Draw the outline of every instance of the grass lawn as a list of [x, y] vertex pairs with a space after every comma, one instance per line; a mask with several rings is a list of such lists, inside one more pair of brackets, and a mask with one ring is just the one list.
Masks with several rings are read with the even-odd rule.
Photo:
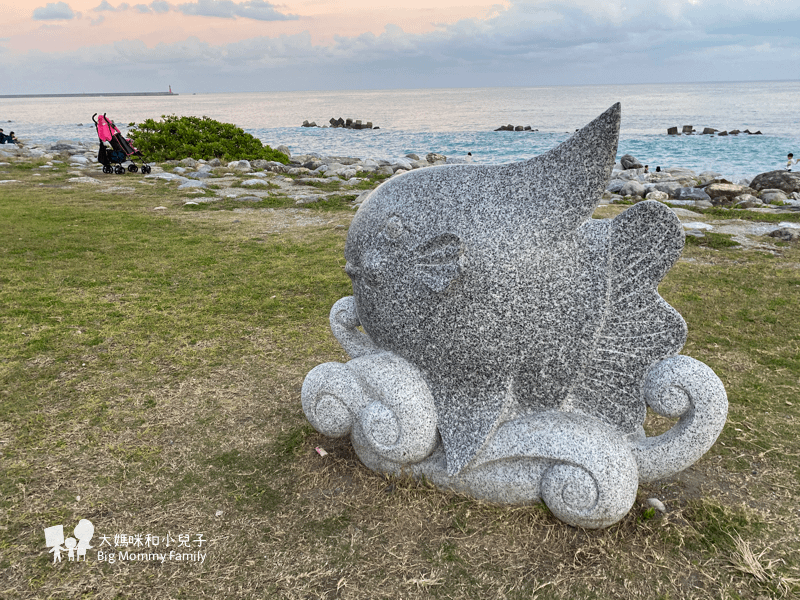
[[[102, 185], [70, 183], [66, 165], [45, 169], [35, 162], [0, 167], [0, 196], [0, 598], [288, 598], [731, 599], [792, 598], [800, 593], [800, 321], [792, 311], [800, 305], [800, 248], [783, 244], [772, 254], [724, 244], [689, 246], [661, 286], [661, 294], [682, 313], [690, 328], [684, 352], [710, 365], [725, 383], [730, 403], [728, 423], [714, 448], [696, 465], [675, 477], [641, 487], [636, 504], [623, 521], [603, 531], [578, 530], [556, 520], [544, 506], [511, 507], [486, 504], [418, 482], [378, 476], [361, 465], [347, 440], [324, 439], [307, 424], [300, 405], [300, 387], [307, 372], [321, 362], [348, 360], [328, 328], [329, 307], [351, 291], [342, 253], [352, 211], [345, 200], [298, 208], [266, 203], [243, 209], [230, 200], [205, 206], [182, 206], [193, 198], [166, 181], [92, 173]], [[87, 561], [56, 563], [45, 542], [44, 528], [62, 524], [67, 538], [82, 518], [95, 526]], [[646, 498], [657, 497], [668, 507], [664, 515], [646, 507]], [[101, 554], [129, 552], [127, 560], [99, 560]], [[129, 558], [144, 553], [166, 555], [165, 560]]]

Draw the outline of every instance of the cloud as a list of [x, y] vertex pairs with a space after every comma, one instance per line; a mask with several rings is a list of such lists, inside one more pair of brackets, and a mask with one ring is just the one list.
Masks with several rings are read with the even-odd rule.
[[[515, 86], [783, 79], [800, 64], [800, 46], [796, 32], [779, 24], [800, 20], [800, 9], [765, 0], [750, 0], [758, 6], [731, 5], [722, 18], [723, 0], [703, 0], [694, 4], [686, 0], [610, 0], [601, 4], [593, 0], [535, 1], [513, 0], [484, 19], [468, 19], [438, 26], [434, 31], [416, 35], [390, 23], [379, 35], [336, 36], [331, 44], [313, 44], [311, 32], [273, 37], [256, 37], [222, 45], [191, 38], [150, 47], [138, 40], [125, 40], [76, 52], [43, 55], [0, 53], [0, 77], [10, 81], [23, 81], [32, 88], [19, 93], [48, 92], [34, 87], [57, 81], [64, 90], [73, 85], [80, 90], [105, 87], [101, 80], [86, 80], [104, 71], [103, 65], [114, 64], [115, 80], [128, 89], [152, 89], [154, 81], [168, 80], [176, 90], [207, 91], [243, 91], [309, 89]], [[227, 19], [252, 18], [247, 11], [269, 19], [276, 6], [260, 0], [242, 2], [205, 0], [176, 6], [161, 1], [130, 7], [134, 10], [148, 8], [154, 12], [174, 10]], [[761, 11], [757, 26], [750, 27], [753, 11]]]
[[294, 20], [300, 18], [295, 15], [281, 13], [276, 10], [275, 6], [263, 0], [249, 0], [239, 3], [228, 0], [197, 0], [196, 2], [180, 4], [174, 8], [186, 15], [225, 18], [234, 18], [239, 17], [265, 21]]
[[59, 2], [55, 3], [49, 3], [44, 7], [36, 8], [33, 12], [33, 20], [67, 20], [75, 18], [75, 14], [69, 6], [63, 2]]
[[161, 14], [174, 10], [188, 16], [198, 16], [230, 19], [239, 18], [268, 21], [298, 20], [298, 15], [280, 13], [274, 5], [262, 0], [248, 0], [238, 3], [231, 0], [201, 0], [176, 5], [172, 5], [165, 1], [155, 0], [150, 5], [138, 4], [132, 7], [127, 2], [115, 7], [106, 0], [102, 0], [100, 4], [92, 10], [96, 12], [122, 12], [132, 8], [143, 14], [154, 12]]

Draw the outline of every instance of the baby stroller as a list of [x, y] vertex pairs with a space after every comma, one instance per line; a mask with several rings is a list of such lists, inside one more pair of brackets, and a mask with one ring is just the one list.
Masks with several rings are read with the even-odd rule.
[[[98, 113], [95, 113], [92, 118], [95, 124], [100, 144], [98, 155], [98, 162], [102, 164], [104, 173], [124, 174], [125, 169], [122, 165], [123, 161], [130, 160], [127, 170], [134, 173], [140, 169], [133, 161], [133, 157], [139, 157], [142, 161], [141, 172], [146, 174], [151, 172], [151, 168], [146, 162], [142, 153], [133, 146], [131, 140], [123, 137], [120, 131], [113, 122], [104, 114], [96, 119]], [[110, 150], [106, 147], [105, 142], [110, 143]], [[112, 168], [112, 164], [117, 165]]]

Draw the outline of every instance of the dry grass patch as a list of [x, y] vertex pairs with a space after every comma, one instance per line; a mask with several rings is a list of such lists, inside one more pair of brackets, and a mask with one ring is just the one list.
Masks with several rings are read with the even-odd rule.
[[[800, 404], [793, 393], [800, 382], [800, 326], [790, 310], [800, 302], [799, 250], [789, 245], [777, 256], [737, 249], [691, 248], [661, 286], [661, 293], [686, 317], [691, 334], [685, 352], [711, 365], [726, 385], [731, 403], [729, 421], [718, 443], [699, 463], [675, 477], [642, 487], [633, 509], [620, 523], [599, 532], [572, 528], [556, 520], [544, 506], [508, 507], [483, 503], [416, 481], [373, 474], [360, 463], [348, 441], [323, 438], [308, 426], [298, 401], [303, 377], [318, 363], [347, 358], [328, 330], [329, 307], [349, 291], [342, 252], [351, 210], [185, 211], [182, 194], [161, 181], [133, 195], [36, 187], [5, 188], [0, 204], [0, 494], [0, 598], [287, 598], [296, 599], [528, 598], [765, 599], [798, 595], [800, 531], [800, 444], [795, 436]], [[103, 537], [130, 536], [135, 550], [147, 534], [174, 537], [170, 549], [178, 549], [181, 535], [190, 535], [194, 554], [205, 554], [204, 561], [97, 560]], [[62, 523], [67, 535], [83, 517], [96, 527], [88, 562], [55, 564], [44, 542], [43, 528]], [[663, 516], [645, 504], [654, 495], [668, 507]], [[50, 170], [41, 179], [55, 186], [67, 175]], [[652, 416], [646, 425], [653, 434], [670, 425]]]

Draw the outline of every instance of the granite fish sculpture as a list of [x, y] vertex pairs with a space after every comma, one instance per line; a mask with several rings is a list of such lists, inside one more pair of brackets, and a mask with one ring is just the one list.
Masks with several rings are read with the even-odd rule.
[[376, 346], [396, 353], [420, 368], [432, 392], [449, 475], [457, 474], [472, 461], [499, 426], [520, 413], [553, 410], [586, 413], [633, 437], [640, 437], [646, 408], [639, 390], [644, 372], [656, 361], [678, 353], [685, 341], [687, 327], [681, 316], [658, 295], [657, 285], [683, 250], [684, 234], [678, 218], [663, 204], [648, 201], [636, 204], [614, 219], [591, 219], [615, 162], [621, 111], [618, 103], [558, 147], [526, 162], [501, 165], [449, 165], [416, 170], [391, 179], [374, 190], [360, 207], [351, 224], [345, 248], [346, 271], [351, 278], [358, 319]]

